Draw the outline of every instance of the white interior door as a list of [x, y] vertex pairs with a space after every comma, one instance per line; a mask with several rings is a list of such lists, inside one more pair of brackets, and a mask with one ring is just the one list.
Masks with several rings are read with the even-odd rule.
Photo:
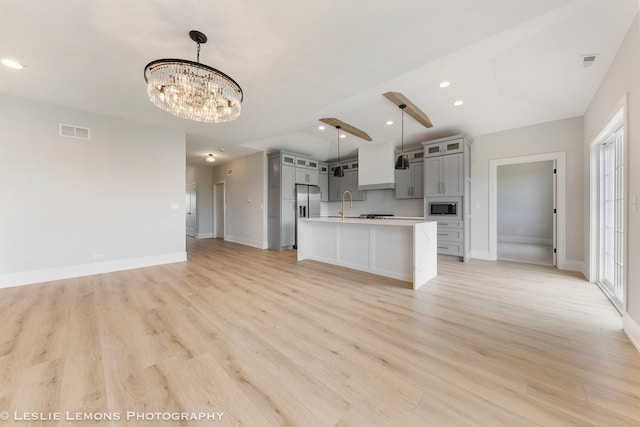
[[196, 184], [188, 184], [186, 188], [185, 201], [186, 225], [186, 235], [191, 237], [195, 237], [196, 233]]

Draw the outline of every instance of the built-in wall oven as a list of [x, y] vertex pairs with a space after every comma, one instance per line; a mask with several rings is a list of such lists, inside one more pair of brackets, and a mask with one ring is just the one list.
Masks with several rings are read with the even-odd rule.
[[425, 219], [438, 221], [445, 220], [462, 220], [462, 197], [429, 197], [425, 199]]

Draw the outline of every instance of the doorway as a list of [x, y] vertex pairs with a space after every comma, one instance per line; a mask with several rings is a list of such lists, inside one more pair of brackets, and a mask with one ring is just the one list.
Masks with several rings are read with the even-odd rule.
[[489, 193], [489, 257], [494, 260], [498, 259], [498, 167], [506, 165], [520, 165], [538, 162], [553, 161], [555, 173], [552, 177], [554, 184], [551, 190], [554, 202], [552, 211], [554, 224], [553, 228], [554, 232], [552, 237], [554, 252], [553, 264], [562, 269], [573, 267], [566, 261], [566, 152], [555, 152], [502, 159], [490, 160]]
[[185, 202], [186, 226], [186, 235], [192, 237], [196, 236], [196, 183], [192, 183], [186, 185]]
[[502, 165], [497, 167], [497, 259], [543, 265], [556, 265], [556, 260], [554, 255], [555, 225], [555, 162], [551, 160], [544, 161]]
[[215, 238], [224, 239], [225, 237], [225, 182], [219, 182], [214, 185], [214, 222], [213, 226]]

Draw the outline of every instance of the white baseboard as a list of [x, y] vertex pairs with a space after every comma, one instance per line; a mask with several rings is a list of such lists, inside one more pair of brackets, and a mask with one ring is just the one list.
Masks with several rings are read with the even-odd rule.
[[244, 245], [260, 249], [266, 249], [269, 247], [263, 241], [244, 238], [238, 236], [226, 235], [225, 240], [227, 241]]
[[490, 251], [471, 250], [471, 258], [474, 259], [478, 259], [492, 261], [496, 261], [496, 259], [491, 257]]
[[624, 330], [629, 339], [637, 350], [640, 352], [640, 327], [629, 314], [625, 311], [624, 318]]
[[521, 236], [499, 235], [497, 237], [498, 242], [513, 243], [533, 244], [548, 245], [553, 245], [553, 240], [549, 238], [544, 238]]
[[71, 278], [112, 272], [186, 261], [187, 257], [186, 252], [174, 253], [113, 261], [99, 262], [88, 264], [61, 267], [55, 268], [21, 272], [4, 274], [0, 275], [0, 288], [4, 288]]
[[214, 238], [214, 234], [212, 232], [210, 233], [196, 233], [195, 239], [199, 239]]

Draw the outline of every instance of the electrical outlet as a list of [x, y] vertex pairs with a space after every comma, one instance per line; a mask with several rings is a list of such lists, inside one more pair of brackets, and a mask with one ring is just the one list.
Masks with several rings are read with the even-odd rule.
[[172, 210], [178, 210], [179, 208], [179, 204], [177, 203], [172, 203], [171, 206], [170, 206]]

